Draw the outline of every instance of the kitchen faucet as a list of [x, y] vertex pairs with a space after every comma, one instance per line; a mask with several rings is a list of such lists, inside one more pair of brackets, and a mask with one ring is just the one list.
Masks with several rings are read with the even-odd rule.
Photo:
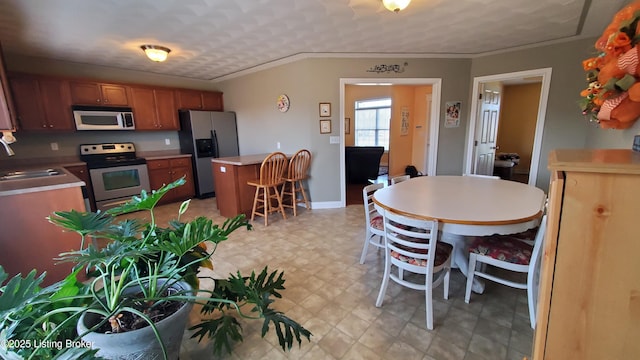
[[0, 139], [0, 143], [2, 143], [3, 144], [8, 155], [8, 156], [12, 156], [16, 154], [14, 152], [9, 145], [17, 141], [17, 139], [13, 136], [12, 132], [2, 132], [3, 135]]

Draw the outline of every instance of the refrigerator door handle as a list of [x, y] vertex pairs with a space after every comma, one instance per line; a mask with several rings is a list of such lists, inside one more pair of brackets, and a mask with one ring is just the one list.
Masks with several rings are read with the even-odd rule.
[[215, 130], [212, 130], [211, 133], [213, 152], [213, 156], [214, 158], [218, 158], [219, 156], [219, 147], [218, 143], [217, 134]]

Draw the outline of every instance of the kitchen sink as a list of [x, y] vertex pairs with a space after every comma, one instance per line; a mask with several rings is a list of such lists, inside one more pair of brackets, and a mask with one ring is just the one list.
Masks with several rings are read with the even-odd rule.
[[54, 168], [49, 168], [45, 169], [39, 169], [19, 171], [0, 172], [0, 181], [11, 180], [31, 179], [34, 178], [48, 177], [61, 175], [65, 175], [65, 173], [62, 169]]

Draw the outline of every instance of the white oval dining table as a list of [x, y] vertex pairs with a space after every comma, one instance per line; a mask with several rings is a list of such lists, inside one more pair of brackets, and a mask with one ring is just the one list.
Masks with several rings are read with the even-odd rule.
[[521, 232], [537, 226], [546, 198], [542, 190], [533, 186], [512, 181], [466, 176], [423, 176], [413, 178], [376, 191], [373, 196], [374, 203], [387, 210], [412, 217], [424, 219], [438, 219], [442, 232], [466, 236], [482, 236], [496, 234], [509, 234]]
[[545, 193], [540, 189], [533, 186], [512, 181], [468, 176], [421, 176], [377, 190], [373, 195], [373, 200], [376, 206], [391, 212], [422, 219], [438, 219], [443, 241], [454, 245], [454, 263], [466, 276], [468, 256], [465, 252], [465, 236], [483, 236], [495, 234], [512, 234], [525, 231], [538, 225], [546, 199]]

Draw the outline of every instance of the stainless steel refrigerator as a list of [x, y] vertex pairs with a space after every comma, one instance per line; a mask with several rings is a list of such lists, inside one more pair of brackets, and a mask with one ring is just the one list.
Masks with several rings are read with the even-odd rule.
[[179, 137], [181, 152], [187, 154], [193, 154], [192, 159], [197, 197], [202, 198], [210, 197], [215, 195], [211, 159], [222, 157], [238, 156], [239, 152], [236, 121], [235, 112], [180, 110], [179, 114], [181, 125]]

